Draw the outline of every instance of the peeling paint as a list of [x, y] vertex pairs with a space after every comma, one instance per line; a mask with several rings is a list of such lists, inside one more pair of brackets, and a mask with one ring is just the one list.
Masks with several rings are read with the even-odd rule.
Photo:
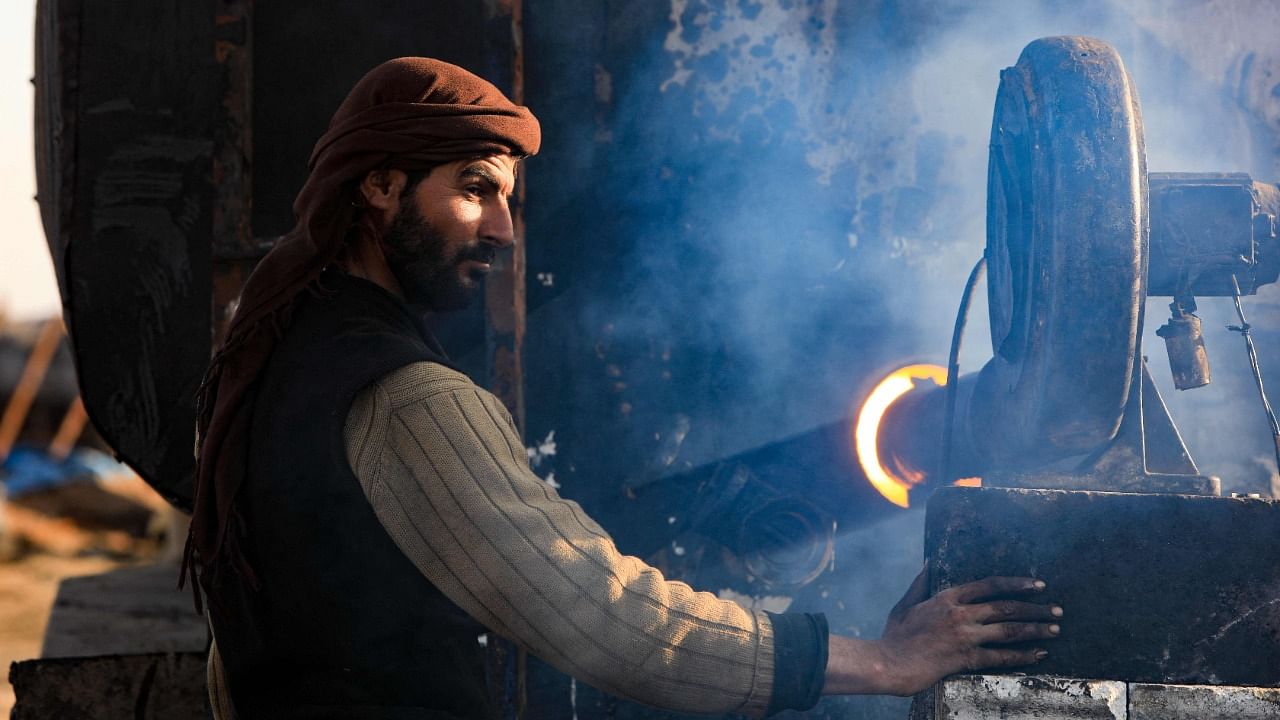
[[742, 141], [743, 132], [762, 133], [769, 140], [796, 139], [804, 145], [807, 164], [818, 172], [818, 182], [828, 183], [837, 167], [856, 158], [859, 150], [854, 124], [863, 122], [848, 108], [834, 106], [831, 89], [839, 84], [836, 56], [836, 0], [818, 0], [801, 6], [740, 0], [714, 4], [699, 0], [673, 0], [670, 15], [672, 27], [662, 45], [672, 58], [675, 70], [659, 86], [664, 93], [677, 86], [695, 90], [694, 114], [711, 119], [724, 114], [724, 123], [711, 122], [708, 129], [712, 136]]
[[536, 445], [526, 448], [526, 450], [531, 466], [536, 468], [542, 462], [548, 458], [556, 456], [557, 450], [557, 445], [555, 439], [555, 430], [551, 430], [543, 440]]
[[1041, 676], [1001, 675], [981, 675], [977, 676], [957, 676], [940, 684], [941, 711], [937, 716], [957, 719], [997, 717], [1018, 720], [1065, 718], [1096, 718], [1100, 720], [1125, 720], [1128, 716], [1128, 686], [1120, 681], [1086, 680]]

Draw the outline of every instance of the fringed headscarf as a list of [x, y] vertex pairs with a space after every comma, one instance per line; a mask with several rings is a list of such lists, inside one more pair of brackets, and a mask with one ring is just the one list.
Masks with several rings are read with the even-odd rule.
[[427, 58], [398, 58], [376, 67], [359, 81], [337, 111], [309, 159], [310, 174], [293, 207], [298, 222], [260, 262], [244, 286], [237, 310], [197, 394], [197, 461], [194, 508], [179, 585], [189, 578], [208, 587], [229, 564], [254, 588], [258, 582], [239, 544], [245, 530], [235, 504], [237, 492], [246, 477], [248, 435], [255, 402], [255, 381], [265, 367], [300, 295], [316, 284], [323, 269], [337, 258], [357, 217], [351, 193], [368, 172], [389, 167], [411, 172], [458, 160], [493, 154], [528, 156], [537, 152], [540, 142], [540, 125], [527, 108], [513, 104], [492, 84], [457, 66]]

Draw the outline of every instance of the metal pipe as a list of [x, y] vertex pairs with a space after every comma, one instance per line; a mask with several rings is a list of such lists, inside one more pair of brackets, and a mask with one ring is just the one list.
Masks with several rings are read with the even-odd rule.
[[[942, 463], [943, 439], [946, 425], [947, 393], [945, 386], [922, 386], [902, 396], [887, 409], [881, 421], [876, 443], [880, 464], [889, 475], [911, 486], [937, 482], [936, 474]], [[959, 377], [954, 386], [955, 410], [950, 456], [948, 460], [949, 474], [952, 478], [979, 477], [991, 464], [979, 452], [971, 437], [971, 425], [967, 420], [978, 374], [973, 373]]]

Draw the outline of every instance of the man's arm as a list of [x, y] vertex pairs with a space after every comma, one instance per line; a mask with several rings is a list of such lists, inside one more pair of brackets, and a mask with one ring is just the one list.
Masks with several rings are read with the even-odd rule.
[[[349, 412], [346, 430], [348, 458], [379, 520], [407, 557], [448, 597], [482, 623], [581, 680], [618, 695], [687, 712], [765, 714], [774, 696], [776, 634], [770, 618], [666, 578], [639, 559], [620, 554], [607, 534], [573, 502], [562, 499], [529, 469], [526, 451], [500, 401], [459, 374], [434, 363], [415, 363], [392, 373], [361, 393]], [[823, 667], [816, 655], [779, 672], [808, 674], [814, 682], [790, 684], [814, 688], [821, 685]]]
[[911, 694], [950, 673], [996, 657], [979, 647], [991, 633], [1011, 633], [1013, 626], [999, 620], [981, 588], [963, 586], [921, 603], [924, 589], [921, 578], [894, 611], [883, 639], [870, 642], [827, 635], [821, 616], [753, 614], [735, 604], [667, 579], [637, 558], [621, 555], [607, 534], [574, 503], [561, 498], [529, 469], [524, 448], [501, 402], [458, 373], [431, 363], [416, 363], [392, 373], [360, 394], [348, 415], [346, 430], [348, 458], [377, 516], [399, 547], [441, 591], [484, 625], [520, 643], [560, 669], [615, 694], [688, 712], [761, 714], [787, 708], [807, 709], [822, 692]]

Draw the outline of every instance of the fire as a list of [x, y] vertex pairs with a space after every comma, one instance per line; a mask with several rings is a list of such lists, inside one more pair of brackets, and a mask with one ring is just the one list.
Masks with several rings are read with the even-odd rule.
[[903, 508], [909, 507], [909, 489], [924, 480], [924, 474], [917, 472], [903, 472], [902, 477], [890, 471], [879, 456], [878, 439], [880, 422], [890, 406], [899, 398], [915, 388], [918, 380], [929, 380], [940, 386], [945, 385], [947, 377], [946, 368], [930, 364], [915, 364], [898, 369], [888, 375], [874, 388], [859, 410], [854, 432], [855, 447], [859, 462], [867, 478], [886, 499]]

